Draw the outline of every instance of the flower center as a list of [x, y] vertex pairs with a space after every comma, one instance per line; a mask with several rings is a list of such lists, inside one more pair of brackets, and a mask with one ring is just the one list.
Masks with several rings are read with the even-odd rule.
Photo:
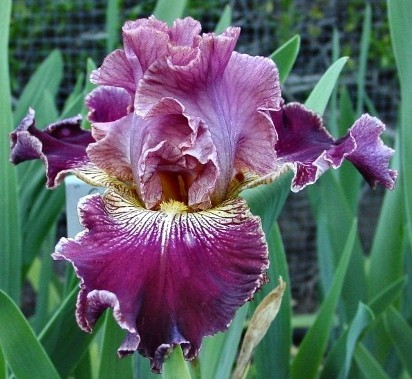
[[184, 204], [181, 202], [174, 200], [170, 199], [172, 200], [165, 201], [160, 204], [160, 210], [166, 213], [171, 214], [177, 214], [184, 213], [188, 211], [188, 207]]
[[174, 200], [187, 205], [189, 194], [188, 196], [189, 189], [193, 182], [196, 178], [197, 172], [186, 172], [188, 171], [181, 172], [165, 171], [161, 170], [158, 173], [160, 179], [162, 190], [162, 201], [166, 202], [170, 200]]

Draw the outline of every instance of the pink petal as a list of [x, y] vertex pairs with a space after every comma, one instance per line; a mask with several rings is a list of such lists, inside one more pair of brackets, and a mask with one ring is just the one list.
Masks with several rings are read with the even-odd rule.
[[112, 86], [124, 88], [130, 94], [133, 96], [135, 92], [136, 86], [133, 69], [130, 64], [123, 50], [117, 49], [105, 58], [101, 67], [91, 73], [90, 77], [90, 81], [95, 84]]
[[92, 163], [112, 176], [122, 181], [129, 182], [134, 181], [130, 158], [130, 134], [135, 122], [137, 118], [132, 112], [126, 116], [113, 122], [97, 123], [92, 124], [92, 131], [93, 135], [96, 139], [95, 143], [89, 145], [87, 149], [87, 153]]
[[365, 114], [355, 123], [346, 136], [336, 141], [332, 138], [324, 127], [320, 117], [299, 103], [291, 103], [284, 106], [279, 111], [271, 113], [278, 136], [276, 147], [279, 163], [290, 163], [294, 165], [295, 176], [292, 182], [292, 190], [297, 191], [314, 182], [330, 167], [339, 168], [345, 159], [351, 160], [372, 187], [378, 182], [388, 188], [393, 188], [396, 177], [396, 172], [388, 168], [390, 158], [393, 154], [393, 150], [384, 145], [379, 137], [385, 127], [378, 119]]
[[50, 125], [43, 131], [38, 130], [35, 126], [35, 112], [31, 108], [28, 113], [14, 132], [10, 133], [11, 143], [11, 159], [12, 163], [17, 164], [27, 160], [40, 159], [43, 161], [46, 167], [47, 179], [47, 187], [53, 188], [60, 184], [66, 173], [83, 166], [89, 164], [89, 159], [86, 154], [86, 147], [94, 140], [90, 132], [81, 129], [81, 117], [79, 116], [62, 120]]
[[[144, 73], [151, 64], [159, 58], [167, 54], [169, 38], [167, 33], [166, 24], [160, 21], [152, 19], [151, 22], [146, 22], [142, 25], [142, 20], [138, 20], [135, 22], [127, 22], [123, 28], [123, 40], [125, 53], [129, 63], [133, 69], [136, 86], [138, 82], [142, 77]], [[155, 23], [155, 25], [147, 25]]]
[[269, 59], [232, 53], [240, 31], [236, 28], [230, 28], [219, 37], [212, 34], [203, 35], [195, 57], [184, 64], [174, 64], [172, 60], [158, 60], [146, 72], [138, 87], [135, 100], [135, 111], [142, 116], [153, 115], [152, 108], [163, 98], [173, 98], [184, 106], [185, 114], [202, 119], [209, 129], [218, 154], [218, 162], [220, 173], [216, 187], [221, 201], [225, 196], [229, 181], [239, 172], [252, 172], [263, 176], [276, 168], [274, 145], [276, 141], [276, 135], [272, 122], [265, 111], [280, 108], [280, 90], [276, 66]]
[[209, 130], [200, 119], [188, 117], [180, 104], [171, 99], [163, 99], [153, 110], [153, 116], [147, 118], [137, 127], [133, 129], [131, 143], [134, 146], [131, 159], [135, 178], [139, 178], [141, 195], [147, 207], [151, 208], [168, 199], [173, 199], [181, 201], [196, 209], [204, 209], [210, 207], [214, 199], [212, 194], [218, 175], [216, 152]]
[[346, 158], [354, 164], [372, 188], [374, 188], [378, 182], [389, 189], [393, 189], [395, 185], [397, 174], [395, 170], [388, 169], [390, 159], [394, 153], [394, 150], [386, 146], [379, 137], [385, 129], [385, 125], [378, 119], [365, 114], [359, 119], [355, 123], [349, 131], [350, 136], [356, 141], [357, 149]]
[[196, 47], [200, 40], [201, 25], [198, 21], [190, 17], [187, 17], [183, 19], [179, 19], [175, 20], [173, 26], [169, 30], [169, 34], [172, 45], [178, 45], [183, 46]]
[[173, 26], [169, 28], [166, 23], [155, 19], [153, 16], [147, 19], [139, 19], [135, 21], [129, 21], [125, 23], [122, 29], [124, 50], [116, 50], [107, 57], [100, 68], [92, 72], [90, 79], [93, 83], [125, 88], [133, 97], [139, 81], [149, 66], [157, 60], [171, 53], [177, 60], [183, 51], [187, 51], [184, 46], [191, 48], [197, 45], [200, 37], [198, 35], [201, 29], [200, 23], [189, 17], [182, 20], [177, 20]]
[[127, 115], [132, 106], [131, 102], [131, 98], [127, 91], [122, 88], [105, 86], [100, 86], [87, 95], [85, 102], [89, 110], [88, 119], [92, 122], [109, 122], [117, 120]]
[[103, 198], [98, 195], [91, 195], [82, 201], [79, 208], [81, 220], [86, 229], [74, 239], [62, 239], [55, 250], [54, 259], [66, 259], [73, 264], [81, 281], [81, 287], [77, 307], [77, 319], [80, 326], [89, 332], [105, 308], [112, 307], [118, 324], [129, 333], [118, 351], [120, 355], [130, 354], [136, 350], [151, 359], [153, 371], [160, 372], [165, 357], [172, 347], [181, 344], [186, 359], [192, 359], [198, 354], [203, 337], [226, 330], [238, 308], [246, 302], [265, 281], [264, 271], [268, 268], [267, 249], [259, 218], [252, 216], [243, 200], [235, 199], [211, 210], [194, 213], [185, 213], [183, 204], [169, 203], [163, 205], [161, 211], [149, 211], [137, 206], [136, 199], [124, 197], [110, 190]]

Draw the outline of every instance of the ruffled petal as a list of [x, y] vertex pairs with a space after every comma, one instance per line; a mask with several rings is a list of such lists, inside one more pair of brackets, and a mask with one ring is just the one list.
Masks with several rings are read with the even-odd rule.
[[132, 100], [127, 91], [122, 88], [105, 86], [100, 86], [87, 95], [85, 102], [89, 110], [88, 119], [92, 122], [109, 122], [117, 120], [127, 115], [132, 107]]
[[[154, 19], [144, 20], [145, 19], [132, 22], [127, 22], [123, 28], [123, 40], [125, 53], [134, 73], [135, 83], [137, 86], [138, 81], [142, 78], [143, 74], [154, 61], [160, 57], [166, 55], [168, 50], [167, 45], [169, 41], [166, 24], [160, 21]], [[150, 44], [146, 42], [150, 40]]]
[[81, 281], [77, 307], [77, 321], [84, 330], [90, 331], [105, 308], [112, 307], [117, 323], [128, 332], [118, 352], [122, 356], [131, 353], [137, 349], [141, 354], [150, 358], [153, 371], [160, 372], [165, 358], [172, 347], [181, 344], [186, 359], [193, 359], [198, 353], [203, 337], [226, 329], [233, 318], [236, 310], [249, 299], [265, 280], [265, 271], [268, 266], [267, 249], [259, 218], [252, 215], [242, 199], [234, 199], [216, 208], [196, 213], [186, 213], [184, 204], [175, 202], [164, 203], [160, 211], [151, 211], [140, 207], [137, 199], [108, 190], [104, 197], [92, 195], [83, 199], [79, 205], [81, 222], [87, 229], [72, 239], [61, 239], [54, 254], [54, 259], [66, 259], [72, 263]]
[[117, 49], [105, 58], [101, 67], [91, 73], [90, 77], [90, 81], [95, 84], [111, 86], [124, 88], [130, 95], [134, 96], [136, 85], [133, 69], [126, 56], [123, 50]]
[[90, 132], [81, 129], [81, 117], [79, 116], [63, 120], [52, 124], [46, 127], [44, 131], [38, 130], [35, 126], [35, 112], [31, 108], [28, 113], [14, 132], [10, 133], [11, 143], [11, 154], [10, 158], [13, 164], [17, 164], [26, 160], [41, 159], [44, 163], [46, 167], [47, 181], [47, 187], [53, 188], [60, 184], [66, 173], [83, 166], [89, 164], [89, 159], [86, 153], [86, 147], [94, 140]]
[[[354, 164], [372, 188], [375, 188], [376, 184], [380, 183], [385, 187], [389, 189], [394, 189], [398, 171], [389, 169], [389, 162], [394, 153], [394, 150], [385, 145], [380, 138], [381, 133], [385, 130], [385, 125], [378, 119], [365, 114], [359, 119], [355, 123], [349, 131], [349, 135], [356, 141], [357, 148], [346, 158]], [[342, 141], [337, 141], [337, 144], [342, 143]]]
[[376, 118], [366, 115], [357, 120], [345, 137], [335, 141], [324, 127], [322, 119], [316, 114], [298, 103], [291, 103], [284, 106], [278, 111], [271, 113], [278, 137], [276, 148], [279, 164], [292, 164], [295, 172], [295, 176], [292, 182], [292, 190], [296, 192], [308, 185], [313, 183], [330, 167], [339, 168], [345, 159], [351, 161], [358, 169], [372, 187], [378, 182], [390, 189], [394, 187], [397, 172], [388, 168], [390, 158], [393, 154], [393, 150], [383, 144], [379, 136], [384, 129], [384, 125]]
[[130, 136], [131, 130], [138, 127], [137, 117], [132, 112], [126, 116], [113, 122], [95, 123], [92, 124], [92, 132], [96, 142], [89, 145], [87, 149], [87, 153], [92, 163], [112, 176], [120, 180], [127, 182], [133, 182], [134, 180], [130, 158], [130, 151], [131, 147]]
[[169, 33], [170, 40], [172, 45], [185, 46], [193, 47], [197, 47], [200, 41], [201, 24], [196, 20], [190, 17], [187, 17], [183, 19], [178, 19], [174, 21], [173, 26], [170, 28]]
[[186, 114], [199, 118], [204, 121], [210, 132], [218, 153], [218, 161], [220, 172], [216, 190], [220, 195], [220, 200], [224, 199], [230, 180], [239, 172], [253, 172], [260, 175], [266, 174], [276, 169], [274, 145], [276, 141], [276, 134], [271, 120], [266, 111], [278, 109], [280, 105], [280, 89], [277, 68], [271, 60], [260, 57], [252, 57], [233, 52], [239, 33], [238, 28], [229, 28], [219, 36], [212, 34], [203, 35], [193, 59], [176, 63], [171, 60], [158, 60], [146, 72], [139, 84], [135, 100], [135, 111], [143, 117], [149, 114], [155, 105], [164, 98], [173, 98], [184, 106]]
[[141, 196], [145, 203], [147, 208], [152, 208], [164, 201], [170, 199], [181, 201], [193, 208], [198, 209], [209, 208], [214, 200], [212, 194], [219, 172], [217, 161], [216, 149], [208, 129], [199, 118], [191, 118], [185, 114], [183, 106], [172, 99], [163, 99], [153, 110], [150, 116], [143, 120], [139, 126], [133, 129], [131, 143], [134, 147], [132, 154], [132, 162], [135, 178], [139, 178]]
[[144, 119], [134, 114], [130, 114], [116, 121], [104, 123], [96, 123], [92, 125], [93, 135], [97, 141], [86, 149], [91, 162], [109, 175], [122, 181], [134, 184], [146, 207], [150, 209], [154, 208], [164, 201], [170, 199], [181, 201], [196, 209], [204, 209], [210, 207], [214, 201], [212, 194], [219, 172], [217, 161], [216, 149], [211, 138], [210, 132], [200, 119], [191, 118], [184, 114], [184, 109], [180, 104], [171, 99], [164, 99], [156, 107], [153, 112], [153, 116]]
[[[142, 77], [144, 73], [152, 63], [161, 58], [168, 56], [173, 59], [180, 60], [182, 53], [189, 51], [198, 44], [201, 27], [199, 22], [189, 17], [181, 20], [176, 20], [174, 24], [171, 28], [164, 22], [156, 19], [152, 16], [146, 19], [139, 19], [135, 21], [129, 21], [125, 23], [122, 29], [124, 50], [119, 49], [110, 54], [104, 61], [101, 67], [93, 71], [90, 78], [92, 83], [125, 88], [133, 97], [139, 81]], [[146, 42], [150, 40], [150, 44]]]

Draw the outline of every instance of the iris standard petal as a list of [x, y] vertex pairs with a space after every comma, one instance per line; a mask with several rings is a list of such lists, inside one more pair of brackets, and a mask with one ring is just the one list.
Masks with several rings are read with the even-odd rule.
[[137, 86], [138, 81], [142, 78], [143, 74], [152, 63], [159, 58], [167, 54], [169, 38], [167, 32], [167, 24], [161, 21], [153, 19], [141, 19], [139, 20], [126, 22], [123, 28], [123, 38], [124, 50], [129, 63], [133, 69], [135, 86]]
[[129, 182], [134, 181], [130, 158], [130, 134], [135, 122], [136, 117], [132, 112], [126, 116], [112, 122], [92, 123], [92, 132], [96, 142], [89, 145], [87, 149], [87, 153], [92, 163], [112, 176], [122, 181]]
[[101, 67], [91, 73], [90, 77], [90, 81], [95, 84], [125, 88], [131, 96], [134, 96], [136, 85], [133, 69], [126, 56], [124, 50], [118, 49], [107, 56], [104, 60]]
[[[138, 83], [144, 73], [152, 63], [161, 58], [169, 55], [177, 57], [181, 55], [181, 51], [185, 51], [184, 46], [192, 48], [198, 44], [199, 34], [201, 27], [199, 22], [189, 17], [181, 20], [176, 20], [173, 26], [169, 27], [165, 22], [155, 19], [153, 16], [146, 19], [139, 19], [135, 21], [129, 21], [125, 23], [122, 29], [124, 49], [119, 49], [108, 55], [105, 59], [101, 67], [93, 71], [90, 78], [93, 83], [103, 85], [121, 87], [128, 91], [133, 97]], [[150, 40], [150, 44], [146, 42]]]
[[[89, 110], [88, 115], [88, 119], [92, 122], [109, 122], [117, 120], [127, 115], [132, 108], [132, 101], [131, 97], [125, 89], [117, 87], [104, 86], [100, 86], [87, 95], [85, 99], [85, 103]], [[99, 137], [93, 136], [97, 139]]]
[[56, 248], [54, 259], [66, 259], [72, 263], [81, 281], [81, 287], [77, 307], [77, 321], [85, 331], [91, 331], [97, 319], [106, 307], [112, 307], [117, 321], [128, 333], [118, 352], [121, 356], [137, 350], [151, 359], [153, 371], [160, 372], [166, 355], [173, 346], [181, 343], [186, 359], [193, 359], [198, 353], [203, 337], [226, 329], [234, 316], [235, 311], [248, 300], [265, 281], [265, 271], [268, 266], [267, 249], [259, 218], [252, 215], [243, 200], [238, 198], [222, 204], [216, 208], [194, 213], [187, 213], [184, 205], [173, 201], [162, 204], [160, 211], [151, 211], [140, 207], [137, 199], [108, 190], [104, 197], [92, 195], [83, 199], [79, 207], [81, 221], [86, 230], [72, 239], [62, 239]]
[[336, 141], [332, 138], [323, 125], [322, 119], [315, 113], [309, 110], [299, 103], [291, 103], [284, 106], [278, 111], [271, 113], [278, 137], [276, 145], [276, 151], [279, 164], [291, 164], [295, 172], [295, 176], [292, 182], [292, 190], [296, 192], [308, 185], [313, 183], [330, 167], [339, 168], [345, 159], [351, 161], [358, 169], [372, 187], [378, 182], [390, 189], [394, 187], [397, 172], [388, 168], [390, 158], [393, 154], [393, 150], [383, 144], [380, 135], [384, 129], [384, 125], [376, 118], [364, 114], [353, 126], [344, 137]]
[[200, 22], [190, 17], [187, 17], [183, 19], [178, 19], [174, 21], [173, 26], [169, 29], [169, 33], [170, 39], [172, 45], [195, 47], [199, 44], [201, 38], [199, 35], [201, 31], [201, 26]]
[[209, 129], [218, 153], [218, 162], [220, 173], [215, 189], [220, 195], [220, 200], [224, 199], [230, 180], [239, 172], [254, 172], [260, 175], [266, 174], [276, 169], [274, 145], [276, 141], [276, 134], [271, 120], [265, 111], [278, 109], [280, 105], [280, 89], [277, 69], [273, 62], [268, 59], [260, 57], [252, 57], [233, 52], [239, 33], [238, 28], [230, 28], [218, 36], [211, 34], [203, 35], [198, 47], [194, 49], [193, 59], [175, 65], [172, 60], [158, 60], [146, 72], [139, 84], [135, 100], [135, 111], [143, 117], [149, 114], [155, 105], [164, 98], [173, 98], [184, 106], [186, 114], [200, 118]]
[[11, 143], [11, 160], [14, 165], [27, 160], [38, 159], [42, 159], [46, 167], [47, 181], [47, 187], [53, 188], [60, 184], [63, 179], [65, 174], [70, 171], [88, 164], [90, 160], [86, 154], [86, 147], [94, 140], [90, 132], [81, 129], [81, 117], [79, 116], [66, 119], [59, 121], [48, 126], [42, 131], [35, 127], [35, 114], [34, 110], [30, 109], [27, 115], [21, 122], [14, 132], [10, 133]]

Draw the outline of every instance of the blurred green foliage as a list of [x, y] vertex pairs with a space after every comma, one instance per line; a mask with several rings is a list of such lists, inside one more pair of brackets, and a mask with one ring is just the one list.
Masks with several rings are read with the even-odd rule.
[[[13, 53], [17, 46], [13, 41], [19, 40], [18, 49], [24, 51], [32, 51], [37, 63], [44, 59], [48, 52], [56, 48], [56, 41], [61, 40], [78, 47], [75, 57], [69, 56], [74, 78], [84, 70], [87, 57], [91, 57], [98, 62], [104, 54], [105, 39], [103, 38], [105, 18], [105, 2], [93, 0], [58, 0], [52, 1], [14, 0], [12, 22], [10, 33], [11, 41], [11, 78], [18, 78], [19, 73], [28, 77], [27, 60], [21, 60]], [[248, 1], [234, 1], [234, 23], [242, 25], [242, 18], [248, 17], [244, 13], [246, 8], [263, 15], [268, 28], [274, 32], [272, 47], [283, 43], [299, 33], [303, 38], [324, 41], [326, 37], [331, 45], [331, 27], [337, 26], [343, 34], [351, 38], [340, 42], [343, 56], [357, 57], [359, 45], [356, 40], [360, 34], [364, 12], [365, 0], [350, 0], [337, 5], [336, 14], [345, 13], [344, 22], [338, 26], [328, 20], [328, 10], [332, 9], [328, 0], [318, 0], [307, 2], [292, 0], [282, 0]], [[395, 64], [391, 48], [388, 21], [386, 17], [386, 1], [374, 1], [373, 14], [373, 34], [368, 58], [375, 63], [374, 65], [383, 69], [393, 69]], [[220, 16], [221, 10], [226, 2], [222, 0], [190, 0], [187, 13], [207, 24], [215, 24]], [[149, 15], [155, 5], [155, 0], [118, 0], [123, 20]], [[94, 25], [90, 25], [90, 34], [88, 43], [77, 41], [75, 37], [66, 34], [80, 23], [87, 21], [92, 13]], [[12, 83], [12, 93], [19, 93], [20, 87], [25, 84], [14, 79]], [[348, 63], [349, 68], [355, 69], [353, 61]]]

